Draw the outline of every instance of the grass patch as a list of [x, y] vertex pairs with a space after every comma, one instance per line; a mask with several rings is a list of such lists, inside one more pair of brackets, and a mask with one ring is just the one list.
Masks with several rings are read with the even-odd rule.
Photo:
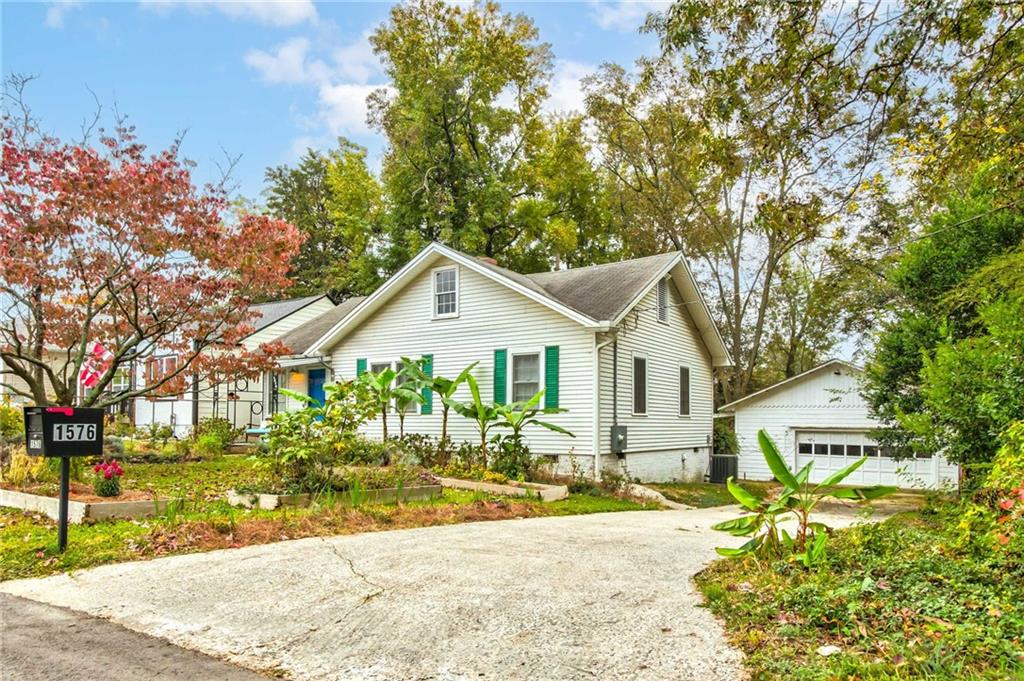
[[[669, 500], [695, 507], [704, 508], [729, 505], [733, 505], [737, 503], [724, 484], [701, 482], [676, 482], [672, 483], [655, 483], [646, 485], [658, 491]], [[759, 499], [763, 499], [773, 490], [779, 488], [778, 484], [771, 482], [763, 482], [741, 481], [742, 486]]]
[[463, 522], [649, 509], [656, 507], [607, 494], [575, 494], [561, 501], [545, 503], [533, 499], [498, 497], [478, 492], [445, 489], [441, 498], [395, 505], [348, 508], [328, 504], [268, 511], [231, 508], [223, 498], [227, 490], [259, 479], [246, 457], [228, 456], [195, 463], [137, 464], [127, 467], [123, 482], [126, 488], [150, 490], [157, 495], [183, 500], [161, 517], [135, 520], [116, 520], [69, 526], [69, 547], [65, 554], [56, 553], [56, 523], [40, 515], [9, 509], [0, 509], [0, 580], [41, 576], [104, 564], [222, 548], [231, 548], [297, 538], [459, 523]]
[[[1024, 567], [993, 556], [956, 549], [956, 519], [944, 520], [933, 513], [904, 513], [882, 523], [861, 525], [837, 532], [829, 544], [826, 564], [811, 572], [786, 562], [760, 563], [753, 558], [719, 561], [698, 576], [697, 583], [712, 611], [724, 619], [731, 640], [747, 654], [747, 662], [755, 679], [829, 680], [834, 679], [1024, 679]], [[842, 652], [825, 658], [815, 651], [822, 645], [836, 645]]]

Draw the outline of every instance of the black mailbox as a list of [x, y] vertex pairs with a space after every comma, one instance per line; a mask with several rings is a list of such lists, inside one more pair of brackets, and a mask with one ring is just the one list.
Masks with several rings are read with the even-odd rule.
[[50, 407], [26, 407], [24, 412], [27, 454], [32, 455], [49, 457], [98, 456], [103, 454], [103, 438], [104, 410], [92, 408]]

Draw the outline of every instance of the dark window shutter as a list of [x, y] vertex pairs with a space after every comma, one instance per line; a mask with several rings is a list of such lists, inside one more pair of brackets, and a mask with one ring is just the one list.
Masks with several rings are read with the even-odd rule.
[[497, 404], [505, 404], [507, 399], [506, 395], [507, 387], [507, 349], [499, 349], [494, 351], [494, 361], [493, 376], [494, 380], [493, 391], [493, 401]]
[[361, 375], [366, 372], [367, 368], [367, 359], [363, 358], [358, 358], [356, 364], [356, 375], [357, 377]]
[[559, 407], [559, 346], [545, 346], [544, 383], [545, 392], [544, 399], [544, 407], [547, 409], [554, 409]]
[[690, 415], [690, 369], [687, 367], [679, 367], [679, 414], [685, 416]]
[[[420, 409], [420, 413], [424, 415], [432, 414], [433, 392], [430, 387], [423, 387], [422, 392], [423, 402]], [[425, 374], [430, 377], [433, 377], [433, 369], [432, 365], [433, 359], [433, 355], [422, 355], [423, 362], [422, 367]]]

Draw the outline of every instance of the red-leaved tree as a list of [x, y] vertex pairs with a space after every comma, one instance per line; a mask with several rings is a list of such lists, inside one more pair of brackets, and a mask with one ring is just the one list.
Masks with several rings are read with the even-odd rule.
[[[271, 344], [247, 351], [238, 342], [253, 330], [250, 301], [272, 297], [289, 284], [286, 273], [304, 238], [292, 224], [260, 215], [232, 215], [225, 183], [198, 188], [191, 178], [192, 163], [179, 157], [179, 143], [160, 153], [148, 154], [131, 129], [120, 120], [113, 134], [100, 132], [98, 145], [68, 143], [40, 133], [30, 116], [4, 115], [0, 145], [0, 384], [39, 405], [54, 404], [102, 407], [143, 395], [180, 391], [187, 378], [212, 381], [255, 376], [286, 349]], [[112, 363], [89, 390], [79, 388], [79, 372], [97, 340], [114, 353]], [[127, 390], [109, 390], [117, 370], [147, 362], [160, 368]], [[169, 366], [152, 359], [175, 354], [178, 360]]]

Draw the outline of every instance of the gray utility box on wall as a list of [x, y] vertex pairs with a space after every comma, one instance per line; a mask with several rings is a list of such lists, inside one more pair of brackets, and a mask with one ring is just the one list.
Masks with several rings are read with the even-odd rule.
[[621, 425], [615, 425], [611, 427], [611, 452], [620, 455], [625, 453], [627, 446], [627, 426]]

